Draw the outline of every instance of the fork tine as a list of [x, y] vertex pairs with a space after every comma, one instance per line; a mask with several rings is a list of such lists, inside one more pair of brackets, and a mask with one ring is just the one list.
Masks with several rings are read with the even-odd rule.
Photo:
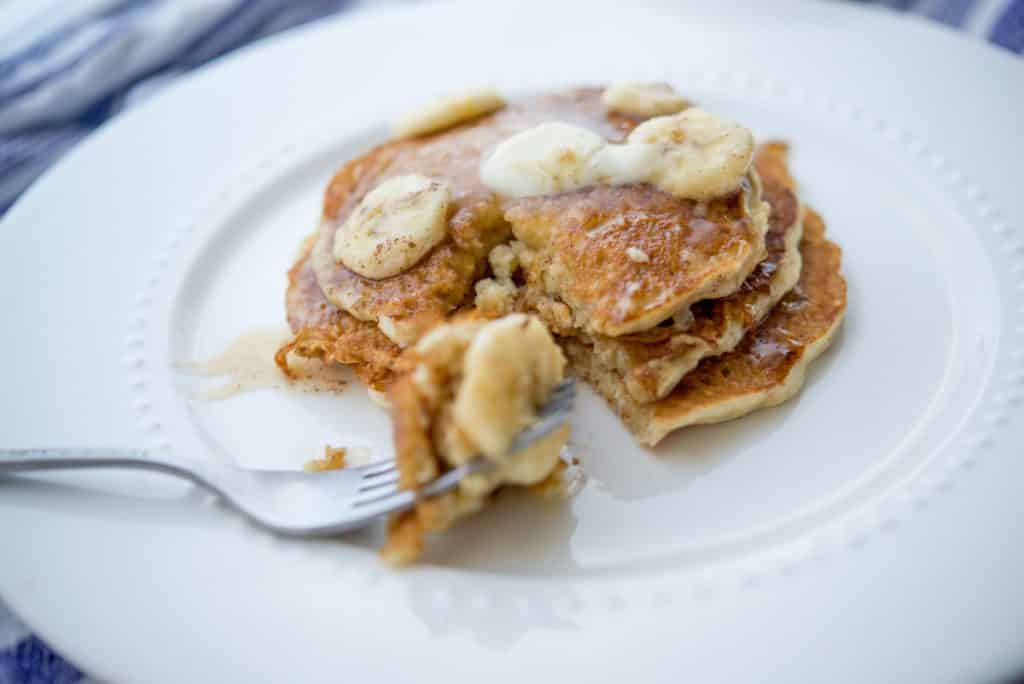
[[573, 385], [559, 387], [549, 400], [539, 409], [537, 414], [539, 418], [542, 418], [564, 412], [570, 411], [574, 402], [575, 394], [575, 389]]
[[418, 498], [417, 492], [410, 490], [397, 490], [387, 495], [383, 495], [370, 499], [357, 499], [351, 504], [359, 517], [367, 519], [391, 513], [399, 512], [410, 508], [415, 504]]
[[377, 461], [370, 463], [349, 468], [349, 470], [360, 472], [364, 478], [372, 478], [384, 475], [396, 469], [398, 464], [393, 460], [388, 460], [384, 461]]
[[361, 491], [353, 500], [353, 506], [360, 507], [378, 502], [393, 496], [399, 492], [397, 481], [379, 487]]
[[[554, 388], [549, 399], [538, 411], [538, 418], [542, 418], [562, 412], [570, 409], [575, 396], [576, 384], [574, 379], [569, 379], [560, 383]], [[397, 464], [393, 459], [383, 461], [377, 461], [362, 465], [349, 468], [362, 474], [365, 479], [381, 477], [396, 470]]]
[[575, 381], [570, 379], [571, 380], [564, 381], [555, 387], [549, 398], [549, 402], [561, 400], [565, 398], [570, 398], [574, 397], [576, 388]]
[[389, 510], [386, 503], [393, 497], [397, 502], [402, 501], [411, 493], [414, 498], [429, 498], [446, 492], [452, 489], [467, 475], [478, 472], [489, 470], [494, 467], [493, 463], [481, 459], [477, 459], [445, 472], [435, 480], [416, 491], [398, 489], [397, 481], [387, 488], [382, 487], [363, 491], [353, 500], [353, 506], [361, 508], [372, 505], [381, 507], [385, 511]]
[[[451, 490], [468, 474], [493, 468], [495, 464], [479, 458], [448, 471], [418, 490], [403, 490], [398, 488], [399, 475], [394, 461], [383, 462], [359, 467], [363, 481], [356, 496], [351, 502], [360, 517], [368, 518], [410, 508], [419, 499], [433, 497]], [[566, 423], [572, 410], [575, 394], [575, 381], [571, 379], [556, 386], [547, 402], [538, 412], [538, 421], [517, 435], [510, 446], [510, 453], [518, 452], [545, 437]]]
[[563, 397], [558, 399], [548, 402], [541, 407], [537, 412], [537, 417], [541, 418], [570, 410], [573, 402], [572, 397]]
[[391, 471], [377, 477], [364, 477], [363, 484], [358, 488], [360, 492], [375, 490], [398, 482], [400, 474], [396, 471]]
[[514, 453], [522, 450], [550, 434], [560, 427], [568, 420], [570, 405], [543, 417], [533, 425], [517, 435], [510, 446], [509, 453]]

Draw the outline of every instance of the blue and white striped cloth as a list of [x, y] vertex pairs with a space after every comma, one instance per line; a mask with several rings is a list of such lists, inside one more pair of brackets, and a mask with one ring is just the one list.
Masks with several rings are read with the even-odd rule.
[[[361, 0], [74, 0], [8, 0], [0, 3], [0, 217], [36, 177], [97, 126], [187, 72], [230, 50], [268, 35], [358, 5]], [[859, 0], [916, 13], [976, 35], [1017, 54], [1024, 54], [1024, 0]], [[83, 682], [83, 674], [37, 639], [0, 603], [0, 684]]]
[[354, 5], [351, 0], [77, 0], [11, 0], [0, 4], [0, 216], [45, 168], [102, 122], [178, 77], [220, 55], [252, 41]]

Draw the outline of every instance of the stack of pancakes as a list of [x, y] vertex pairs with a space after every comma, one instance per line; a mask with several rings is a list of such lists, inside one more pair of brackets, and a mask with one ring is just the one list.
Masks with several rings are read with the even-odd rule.
[[[789, 398], [800, 388], [807, 365], [827, 347], [842, 319], [846, 302], [845, 282], [840, 272], [840, 249], [826, 238], [822, 218], [801, 204], [783, 143], [761, 143], [746, 175], [735, 192], [701, 201], [676, 197], [649, 184], [597, 185], [559, 194], [515, 198], [498, 195], [480, 180], [480, 163], [502, 140], [546, 122], [559, 121], [588, 129], [617, 144], [648, 117], [610, 110], [595, 87], [565, 93], [524, 98], [438, 132], [386, 142], [344, 166], [329, 183], [318, 233], [307, 241], [290, 273], [286, 304], [294, 338], [279, 351], [277, 361], [287, 373], [289, 353], [347, 364], [373, 392], [385, 392], [402, 366], [402, 352], [434, 326], [457, 315], [496, 317], [515, 311], [535, 314], [547, 325], [567, 354], [571, 368], [607, 399], [642, 443], [653, 445], [678, 427], [730, 419]], [[389, 278], [368, 280], [345, 267], [332, 253], [334, 238], [363, 198], [384, 180], [413, 173], [445, 181], [452, 190], [447, 235], [411, 268]]]

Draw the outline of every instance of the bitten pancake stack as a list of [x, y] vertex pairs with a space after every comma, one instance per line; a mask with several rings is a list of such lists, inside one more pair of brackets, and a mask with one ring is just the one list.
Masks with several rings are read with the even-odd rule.
[[[589, 382], [617, 411], [640, 442], [653, 446], [676, 428], [734, 418], [790, 398], [801, 386], [808, 364], [828, 346], [843, 317], [847, 300], [838, 247], [826, 238], [823, 220], [801, 203], [783, 142], [755, 144], [752, 133], [738, 124], [694, 106], [665, 84], [630, 83], [505, 101], [496, 91], [482, 90], [444, 99], [402, 119], [396, 138], [347, 163], [329, 183], [318, 233], [307, 241], [289, 275], [286, 303], [294, 338], [278, 352], [277, 362], [287, 372], [290, 353], [350, 365], [379, 402], [392, 390], [397, 443], [409, 445], [413, 433], [440, 473], [450, 461], [453, 441], [408, 414], [430, 404], [430, 416], [445, 416], [444, 400], [424, 389], [426, 367], [462, 368], [454, 358], [425, 360], [424, 339], [460, 339], [464, 350], [487, 320], [516, 316], [538, 336], [541, 329], [563, 349], [570, 371]], [[495, 377], [505, 377], [511, 394], [535, 385], [502, 372], [521, 353], [511, 348], [488, 356]], [[462, 385], [461, 369], [436, 380], [439, 388]], [[528, 480], [537, 483], [556, 471], [549, 458]], [[455, 519], [455, 509], [420, 527], [433, 530]], [[407, 561], [416, 554], [394, 542], [391, 556]]]

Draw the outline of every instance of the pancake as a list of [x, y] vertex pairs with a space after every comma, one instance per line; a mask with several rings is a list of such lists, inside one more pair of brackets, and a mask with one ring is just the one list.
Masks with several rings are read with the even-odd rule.
[[[839, 271], [839, 249], [825, 239], [820, 219], [802, 241], [803, 214], [782, 142], [760, 145], [748, 172], [735, 168], [728, 194], [701, 201], [674, 196], [647, 182], [593, 185], [560, 193], [555, 189], [581, 186], [551, 184], [546, 195], [525, 196], [497, 182], [506, 196], [497, 195], [480, 180], [481, 161], [510, 136], [556, 121], [587, 129], [611, 143], [622, 143], [645, 118], [607, 110], [596, 87], [524, 98], [445, 130], [387, 142], [343, 166], [326, 189], [318, 233], [290, 270], [286, 305], [295, 337], [278, 352], [277, 361], [287, 371], [289, 353], [350, 365], [369, 388], [384, 392], [401, 373], [403, 353], [437, 325], [455, 320], [493, 318], [516, 310], [537, 316], [563, 344], [577, 371], [603, 393], [644, 443], [656, 443], [672, 430], [690, 424], [722, 420], [786, 399], [799, 387], [806, 364], [826, 346], [845, 306], [845, 284]], [[388, 180], [415, 176], [444, 187], [447, 198], [432, 217], [435, 233], [398, 271], [367, 271], [336, 249], [335, 237], [347, 225], [346, 240], [355, 240], [353, 211], [376, 211], [365, 198]], [[778, 345], [770, 339], [772, 327], [786, 324], [799, 330]], [[782, 350], [783, 360], [766, 361], [771, 344]], [[818, 261], [801, 275], [801, 261], [810, 255]], [[539, 167], [540, 178], [557, 172], [554, 167]], [[835, 293], [831, 315], [823, 298]], [[803, 316], [778, 323], [783, 311], [795, 316]], [[678, 139], [694, 143], [688, 128]]]
[[[347, 164], [332, 178], [325, 195], [322, 220], [312, 255], [313, 270], [325, 296], [339, 308], [364, 321], [377, 322], [388, 337], [404, 347], [462, 303], [486, 269], [486, 257], [493, 247], [508, 240], [510, 233], [500, 198], [482, 184], [478, 172], [482, 156], [492, 147], [517, 132], [554, 118], [585, 127], [611, 140], [620, 141], [640, 120], [634, 117], [606, 112], [600, 98], [601, 89], [589, 88], [563, 94], [525, 98], [494, 113], [430, 136], [386, 142]], [[393, 277], [377, 280], [363, 278], [335, 260], [333, 252], [334, 237], [363, 197], [386, 179], [413, 173], [448, 182], [453, 190], [447, 237], [411, 268]]]
[[725, 298], [703, 300], [690, 307], [690, 317], [636, 334], [617, 337], [587, 336], [599, 364], [607, 371], [621, 375], [632, 399], [643, 404], [665, 397], [685, 374], [694, 369], [701, 359], [731, 351], [749, 330], [758, 325], [781, 298], [797, 283], [801, 268], [799, 245], [802, 233], [802, 209], [796, 193], [796, 184], [787, 167], [788, 147], [783, 143], [773, 142], [760, 145], [755, 156], [755, 166], [763, 182], [765, 199], [771, 209], [766, 239], [767, 255], [747, 278], [737, 292]]
[[[766, 206], [760, 199], [760, 184], [755, 172], [748, 176], [741, 191], [704, 203], [680, 199], [648, 185], [596, 186], [563, 195], [502, 200], [480, 180], [480, 161], [491, 149], [516, 133], [545, 122], [560, 121], [586, 128], [613, 142], [620, 142], [643, 119], [604, 110], [600, 89], [590, 88], [563, 94], [523, 98], [494, 113], [431, 136], [387, 142], [345, 166], [332, 180], [325, 197], [323, 216], [312, 258], [314, 273], [328, 299], [360, 320], [376, 322], [387, 336], [404, 347], [463, 303], [486, 268], [486, 257], [494, 246], [508, 241], [511, 221], [516, 237], [538, 252], [536, 282], [551, 306], [538, 305], [539, 313], [567, 304], [576, 326], [599, 334], [620, 335], [649, 328], [700, 299], [725, 296], [735, 291], [765, 255]], [[362, 277], [336, 261], [333, 250], [336, 235], [363, 197], [386, 179], [414, 173], [446, 183], [453, 189], [447, 236], [410, 269], [381, 281]]]
[[801, 249], [803, 266], [798, 284], [779, 303], [767, 318], [730, 353], [704, 360], [678, 384], [668, 396], [654, 403], [642, 404], [632, 400], [621, 376], [607, 372], [597, 364], [591, 347], [578, 339], [566, 340], [564, 347], [576, 372], [593, 385], [617, 411], [642, 444], [655, 445], [672, 431], [689, 425], [719, 422], [736, 418], [761, 408], [777, 405], [792, 397], [801, 388], [808, 365], [829, 346], [842, 321], [846, 306], [846, 283], [841, 273], [841, 249], [825, 237], [825, 224], [817, 213], [807, 210]]
[[421, 489], [451, 469], [481, 457], [491, 463], [491, 469], [465, 476], [452, 491], [418, 501], [414, 508], [391, 517], [382, 556], [393, 565], [412, 562], [422, 551], [425, 533], [448, 529], [456, 520], [481, 509], [497, 488], [511, 485], [550, 488], [565, 470], [558, 456], [568, 437], [568, 426], [561, 427], [521, 451], [508, 453], [516, 434], [538, 421], [538, 409], [547, 401], [557, 384], [564, 379], [565, 357], [540, 321], [518, 313], [495, 321], [468, 316], [434, 328], [403, 355], [403, 369], [389, 391], [399, 486], [403, 489]]
[[613, 337], [648, 330], [700, 300], [733, 294], [766, 254], [764, 245], [769, 209], [761, 199], [761, 184], [756, 172], [751, 172], [738, 192], [705, 203], [675, 197], [649, 185], [599, 186], [554, 196], [531, 197], [511, 202], [506, 214], [516, 238], [533, 252], [525, 283], [532, 305], [560, 335], [576, 331]]
[[307, 240], [289, 273], [285, 300], [288, 323], [295, 336], [278, 350], [274, 360], [282, 371], [291, 376], [295, 375], [289, 364], [289, 355], [293, 353], [306, 358], [316, 358], [328, 363], [337, 363], [351, 366], [358, 378], [371, 389], [383, 391], [393, 378], [393, 367], [401, 350], [373, 324], [362, 321], [339, 309], [325, 297], [315, 277], [309, 258], [313, 237]]

